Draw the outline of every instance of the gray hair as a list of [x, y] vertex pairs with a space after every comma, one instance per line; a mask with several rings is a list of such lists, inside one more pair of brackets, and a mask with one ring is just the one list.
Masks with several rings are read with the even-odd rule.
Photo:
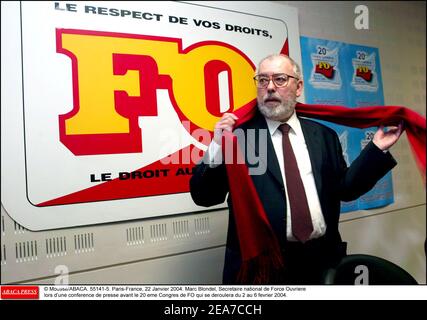
[[293, 68], [293, 71], [298, 78], [301, 79], [302, 79], [302, 75], [300, 66], [291, 58], [287, 55], [283, 54], [271, 54], [259, 61], [258, 67], [256, 71], [257, 74], [258, 72], [261, 64], [266, 60], [272, 60], [281, 57], [286, 58], [291, 64]]

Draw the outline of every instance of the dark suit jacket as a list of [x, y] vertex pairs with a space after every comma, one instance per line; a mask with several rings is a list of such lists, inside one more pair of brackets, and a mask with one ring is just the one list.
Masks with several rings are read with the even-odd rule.
[[[338, 229], [340, 210], [340, 201], [348, 201], [356, 199], [371, 189], [396, 163], [390, 153], [384, 153], [371, 142], [366, 146], [348, 168], [343, 157], [340, 141], [335, 131], [317, 122], [299, 117], [307, 146], [316, 186], [322, 210], [327, 227], [325, 235], [318, 239], [308, 241], [304, 244], [286, 241], [286, 202], [284, 185], [279, 166], [265, 118], [258, 112], [255, 117], [241, 126], [244, 138], [238, 141], [246, 146], [246, 155], [252, 152], [261, 157], [260, 162], [268, 168], [264, 174], [251, 176], [270, 223], [280, 243], [285, 261], [290, 274], [286, 283], [295, 283], [316, 284], [320, 275], [325, 269], [338, 262], [340, 258], [346, 254], [346, 243], [342, 242]], [[224, 202], [229, 189], [224, 164], [212, 169], [207, 163], [201, 162], [196, 167], [190, 182], [190, 192], [195, 203], [202, 206], [210, 206]], [[239, 244], [235, 224], [231, 199], [227, 197], [230, 211], [223, 280], [224, 283], [234, 283], [241, 263]], [[266, 130], [267, 158], [259, 153], [260, 147], [259, 134], [261, 129]], [[255, 139], [249, 139], [248, 131], [255, 132]], [[251, 166], [246, 156], [247, 166]]]

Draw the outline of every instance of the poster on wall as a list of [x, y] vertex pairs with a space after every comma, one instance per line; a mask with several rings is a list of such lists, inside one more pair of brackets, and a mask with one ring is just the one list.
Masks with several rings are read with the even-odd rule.
[[[354, 108], [366, 106], [379, 106], [384, 105], [382, 82], [378, 48], [369, 47], [320, 39], [301, 37], [302, 63], [305, 82], [305, 97], [306, 103], [337, 105], [343, 105]], [[341, 202], [341, 213], [358, 210], [376, 208], [390, 204], [394, 201], [391, 171], [368, 192], [355, 201]], [[339, 136], [345, 161], [349, 164], [359, 155], [361, 151], [372, 138], [377, 128], [360, 129], [347, 127], [324, 121], [320, 121], [335, 130]]]
[[218, 2], [203, 3], [169, 2], [58, 2], [15, 2], [4, 6], [7, 29], [2, 35], [2, 42], [7, 48], [7, 61], [2, 58], [2, 74], [10, 79], [7, 90], [2, 91], [2, 118], [9, 120], [2, 125], [2, 183], [8, 188], [2, 188], [2, 206], [13, 219], [30, 230], [42, 230], [200, 211], [205, 208], [196, 206], [190, 198], [188, 184], [194, 164], [200, 159], [211, 140], [213, 127], [223, 113], [235, 111], [256, 97], [256, 89], [252, 79], [258, 60], [271, 53], [285, 52], [301, 63], [297, 10], [287, 6], [272, 4], [267, 5]]

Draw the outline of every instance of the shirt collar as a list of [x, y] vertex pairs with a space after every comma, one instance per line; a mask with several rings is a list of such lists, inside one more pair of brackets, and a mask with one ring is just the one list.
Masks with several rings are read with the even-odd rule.
[[[300, 123], [298, 117], [296, 116], [296, 112], [294, 112], [290, 118], [285, 122], [283, 123], [288, 123], [291, 128], [291, 133], [292, 131], [297, 135], [303, 134], [302, 133], [302, 131]], [[270, 136], [274, 134], [278, 128], [283, 122], [277, 121], [266, 118], [265, 117], [270, 134]]]

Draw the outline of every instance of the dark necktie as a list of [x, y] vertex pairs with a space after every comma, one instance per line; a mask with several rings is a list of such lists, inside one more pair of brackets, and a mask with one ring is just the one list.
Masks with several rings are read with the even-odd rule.
[[299, 241], [304, 242], [308, 240], [313, 230], [310, 212], [308, 205], [305, 191], [292, 147], [289, 139], [289, 135], [290, 126], [286, 123], [279, 126], [279, 128], [282, 132], [283, 136], [282, 141], [284, 157], [285, 174], [287, 190], [289, 199], [291, 211], [292, 233]]

